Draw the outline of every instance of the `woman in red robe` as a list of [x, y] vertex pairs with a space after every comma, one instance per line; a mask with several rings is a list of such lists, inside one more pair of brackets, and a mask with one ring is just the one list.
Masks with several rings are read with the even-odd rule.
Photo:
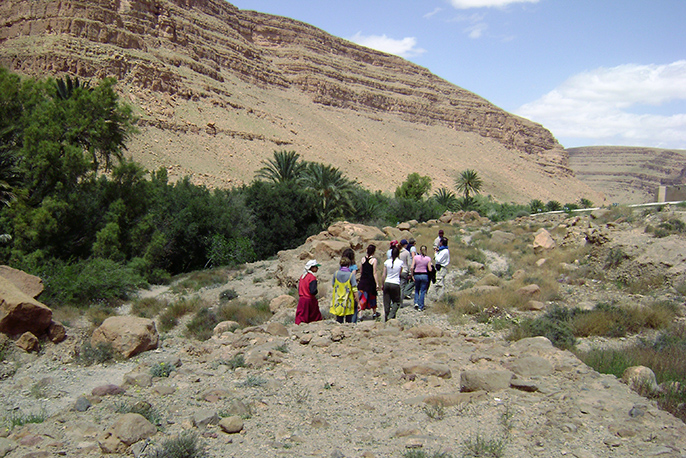
[[296, 311], [295, 324], [306, 323], [323, 320], [319, 307], [317, 297], [318, 292], [317, 287], [317, 279], [315, 275], [320, 265], [316, 260], [311, 260], [306, 263], [304, 271], [299, 281], [298, 290], [299, 296], [299, 300]]

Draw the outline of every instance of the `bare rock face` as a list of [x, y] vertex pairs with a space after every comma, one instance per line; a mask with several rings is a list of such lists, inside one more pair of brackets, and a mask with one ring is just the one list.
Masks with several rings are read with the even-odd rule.
[[36, 299], [43, 291], [44, 287], [42, 279], [38, 277], [8, 266], [0, 266], [0, 276], [6, 278], [11, 282], [21, 291], [25, 294]]
[[52, 310], [21, 291], [9, 280], [0, 276], [0, 332], [10, 335], [14, 335], [21, 334], [27, 331], [39, 336], [45, 333], [51, 323], [52, 315]]
[[159, 337], [154, 322], [149, 319], [127, 316], [114, 316], [106, 319], [93, 333], [91, 340], [91, 344], [95, 346], [100, 343], [109, 343], [118, 352], [127, 358], [148, 350], [154, 349], [158, 347]]

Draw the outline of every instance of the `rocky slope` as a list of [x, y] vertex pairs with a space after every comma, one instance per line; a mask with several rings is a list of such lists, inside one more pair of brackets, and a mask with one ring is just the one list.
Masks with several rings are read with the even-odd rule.
[[[365, 318], [359, 325], [339, 325], [331, 320], [294, 326], [293, 298], [285, 295], [292, 266], [315, 254], [323, 263], [319, 276], [330, 277], [341, 246], [356, 247], [378, 237], [377, 229], [340, 223], [314, 237], [298, 249], [282, 253], [279, 260], [263, 261], [229, 273], [227, 282], [192, 293], [216, 306], [220, 291], [231, 287], [242, 299], [272, 299], [274, 315], [268, 324], [235, 330], [219, 324], [212, 339], [202, 343], [182, 336], [183, 323], [161, 337], [159, 348], [116, 363], [83, 367], [75, 359], [88, 335], [87, 325], [74, 318], [65, 341], [56, 345], [46, 342], [40, 354], [7, 351], [0, 386], [4, 420], [26, 418], [32, 414], [46, 421], [0, 430], [0, 455], [7, 458], [61, 456], [100, 456], [102, 450], [120, 451], [109, 456], [154, 456], [153, 449], [185, 432], [196, 432], [212, 458], [245, 456], [402, 457], [412, 450], [422, 450], [428, 456], [468, 456], [608, 458], [644, 456], [683, 457], [686, 453], [686, 426], [614, 377], [593, 372], [570, 352], [554, 349], [544, 337], [510, 342], [491, 324], [450, 320], [433, 310], [437, 305], [431, 300], [426, 314], [408, 307], [400, 309], [398, 319], [386, 323]], [[602, 252], [591, 256], [603, 260], [603, 250], [622, 248], [628, 257], [603, 280], [565, 282], [555, 301], [564, 306], [616, 301], [639, 305], [654, 300], [676, 300], [675, 292], [667, 287], [657, 289], [649, 296], [617, 290], [614, 274], [641, 277], [657, 271], [673, 284], [686, 279], [686, 252], [680, 235], [652, 239], [642, 228], [663, 218], [686, 218], [683, 212], [661, 212], [634, 223], [605, 211], [582, 217], [554, 215], [523, 219], [511, 226], [496, 225], [472, 215], [446, 215], [445, 221], [383, 229], [390, 239], [409, 232], [423, 244], [432, 239], [438, 228], [443, 228], [454, 243], [452, 253], [459, 254], [458, 233], [464, 242], [488, 232], [493, 246], [516, 245], [531, 254], [535, 227], [546, 225], [559, 248], [538, 253], [527, 276], [540, 279], [548, 269], [571, 273], [574, 264], [552, 265], [556, 250], [568, 250], [587, 240]], [[453, 255], [449, 285], [454, 291], [493, 270], [513, 253], [509, 248], [489, 257], [481, 269]], [[152, 407], [155, 428], [121, 412], [136, 405]], [[174, 300], [180, 295], [169, 287], [145, 292], [146, 296]], [[151, 373], [162, 365], [174, 368], [168, 378]], [[607, 344], [607, 339], [584, 339], [585, 348]], [[326, 293], [319, 303], [326, 311]], [[522, 317], [534, 312], [512, 311]]]
[[150, 168], [167, 167], [172, 177], [192, 173], [194, 181], [219, 187], [249, 181], [262, 161], [276, 149], [296, 149], [305, 159], [331, 163], [372, 189], [393, 190], [413, 170], [433, 177], [435, 186], [451, 185], [456, 174], [466, 168], [477, 168], [485, 178], [486, 192], [504, 200], [524, 200], [535, 198], [574, 201], [583, 195], [598, 203], [603, 198], [574, 178], [568, 165], [566, 153], [546, 128], [508, 113], [474, 94], [438, 78], [425, 69], [397, 57], [364, 48], [295, 20], [240, 10], [220, 0], [170, 1], [123, 0], [115, 1], [32, 1], [6, 0], [0, 6], [0, 64], [27, 75], [77, 75], [83, 78], [117, 77], [124, 97], [139, 109], [141, 133], [131, 140], [130, 150], [134, 157]]
[[682, 185], [686, 177], [686, 168], [684, 164], [686, 157], [686, 150], [673, 150], [653, 148], [608, 146], [604, 147], [567, 148], [570, 166], [578, 178], [596, 191], [604, 193], [609, 202], [626, 203], [639, 203], [654, 202], [658, 186]]

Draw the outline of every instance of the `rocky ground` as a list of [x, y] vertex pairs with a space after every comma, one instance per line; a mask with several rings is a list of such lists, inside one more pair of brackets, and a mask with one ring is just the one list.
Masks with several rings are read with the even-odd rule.
[[[277, 456], [368, 457], [436, 456], [573, 457], [686, 456], [686, 425], [612, 376], [599, 374], [582, 363], [573, 353], [556, 349], [543, 337], [510, 342], [488, 324], [479, 324], [470, 319], [456, 321], [432, 310], [433, 302], [425, 314], [408, 307], [400, 309], [398, 319], [387, 322], [366, 319], [355, 325], [339, 325], [330, 320], [298, 326], [293, 324], [293, 308], [278, 309], [269, 323], [232, 332], [218, 330], [210, 340], [202, 342], [182, 337], [183, 323], [161, 337], [159, 347], [113, 364], [79, 366], [74, 357], [89, 332], [88, 326], [77, 320], [67, 327], [68, 338], [60, 344], [45, 343], [39, 354], [11, 350], [2, 364], [4, 377], [0, 385], [6, 427], [0, 435], [0, 455], [9, 458], [27, 457], [124, 455], [147, 456], [162, 443], [188, 431], [195, 432], [210, 457]], [[583, 237], [608, 247], [620, 244], [634, 263], [615, 274], [660, 270], [677, 283], [686, 265], [682, 239], [649, 239], [641, 228], [658, 214], [637, 224], [616, 219], [606, 224], [592, 218], [556, 217], [534, 225], [547, 225], [560, 250]], [[327, 279], [334, 264], [337, 242], [356, 246], [378, 236], [345, 224], [341, 231], [331, 230], [272, 261], [265, 261], [229, 273], [229, 282], [194, 292], [214, 304], [222, 290], [233, 289], [244, 299], [272, 299], [289, 292], [289, 285], [307, 254], [323, 260], [322, 276]], [[422, 244], [433, 237], [438, 226], [462, 235], [463, 243], [480, 232], [500, 230], [482, 220], [461, 224], [448, 220], [385, 230], [392, 238], [410, 231]], [[613, 281], [566, 282], [555, 300], [574, 305], [611, 299], [628, 294], [612, 288]], [[456, 290], [496, 269], [508, 255], [486, 255], [484, 271], [453, 257], [449, 286]], [[123, 410], [136, 405], [150, 408], [155, 428]], [[142, 293], [171, 299], [179, 295], [166, 286]], [[151, 377], [151, 369], [174, 366], [168, 377]], [[524, 250], [532, 249], [533, 236], [527, 232]], [[667, 287], [658, 294], [678, 298], [678, 294]], [[589, 339], [580, 345], [594, 346], [604, 339]], [[322, 308], [326, 309], [326, 288], [323, 284]], [[44, 421], [19, 425], [33, 417]], [[531, 220], [517, 223], [532, 228]], [[645, 296], [631, 296], [639, 304]]]

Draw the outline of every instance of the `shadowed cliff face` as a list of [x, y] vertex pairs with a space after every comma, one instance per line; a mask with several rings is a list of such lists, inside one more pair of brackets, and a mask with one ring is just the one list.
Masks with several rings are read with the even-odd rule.
[[[359, 171], [345, 150], [376, 158], [397, 145], [406, 147], [405, 151], [390, 151], [386, 163], [410, 165], [427, 162], [420, 149], [429, 145], [444, 166], [429, 171], [415, 170], [433, 177], [435, 185], [450, 184], [455, 171], [484, 162], [476, 159], [506, 149], [512, 157], [503, 158], [517, 170], [529, 163], [533, 173], [549, 178], [573, 180], [565, 152], [548, 130], [537, 124], [505, 112], [477, 95], [444, 81], [423, 68], [395, 56], [364, 48], [298, 21], [238, 9], [222, 0], [97, 0], [93, 1], [3, 0], [0, 9], [0, 64], [20, 73], [36, 76], [72, 74], [85, 78], [117, 77], [126, 100], [139, 108], [143, 136], [133, 155], [148, 166], [167, 166], [172, 173], [190, 173], [205, 184], [222, 186], [248, 181], [261, 160], [270, 156], [273, 149], [297, 149], [306, 160], [326, 160], [374, 189], [392, 190], [413, 169], [399, 172], [379, 170], [375, 177]], [[202, 145], [237, 170], [217, 172], [217, 166], [194, 169], [181, 154], [190, 146]], [[334, 130], [353, 125], [350, 131], [330, 134], [312, 122], [334, 124]], [[505, 198], [542, 197], [531, 190], [517, 194], [504, 190]], [[343, 149], [334, 155], [317, 152], [323, 148]], [[179, 136], [188, 133], [203, 136], [190, 141]], [[493, 182], [507, 179], [493, 172]], [[238, 163], [248, 152], [253, 160]], [[419, 136], [406, 138], [408, 129]], [[548, 185], [539, 183], [537, 188], [550, 189]], [[371, 122], [380, 129], [366, 129]], [[433, 147], [439, 141], [449, 145]]]

